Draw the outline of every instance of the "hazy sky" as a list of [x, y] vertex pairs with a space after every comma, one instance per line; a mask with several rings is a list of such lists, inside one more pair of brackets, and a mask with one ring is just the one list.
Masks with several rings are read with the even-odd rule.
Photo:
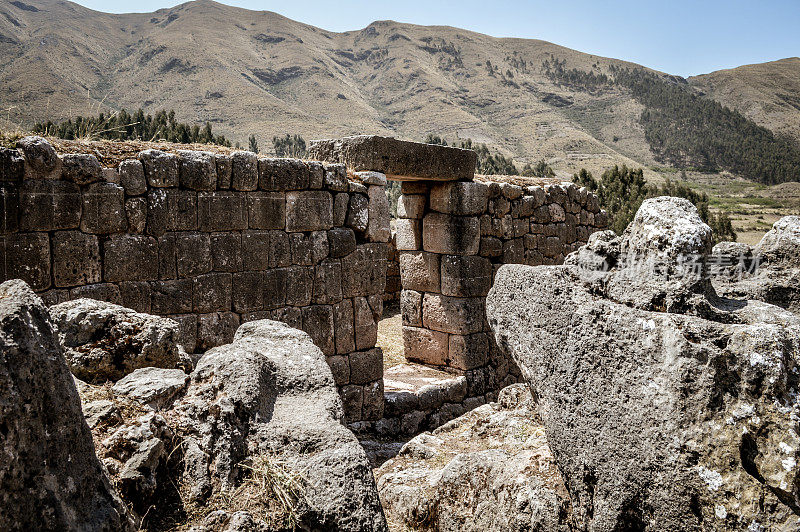
[[[686, 76], [753, 63], [800, 55], [800, 0], [660, 0], [609, 0], [549, 0], [545, 1], [477, 0], [448, 1], [422, 0], [369, 1], [316, 0], [272, 1], [268, 0], [226, 0], [222, 3], [258, 10], [274, 11], [293, 19], [332, 31], [359, 30], [373, 21], [387, 19], [425, 25], [447, 25], [464, 28], [499, 37], [539, 38], [585, 52], [632, 61], [666, 72]], [[93, 9], [109, 12], [148, 12], [182, 3], [174, 0], [79, 0], [80, 4]]]

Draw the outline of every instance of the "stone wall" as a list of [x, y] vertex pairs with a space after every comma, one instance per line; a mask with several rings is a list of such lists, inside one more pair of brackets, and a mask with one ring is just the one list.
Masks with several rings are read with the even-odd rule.
[[2, 280], [21, 278], [31, 285], [49, 305], [82, 296], [109, 301], [140, 311], [172, 317], [180, 323], [186, 351], [202, 351], [231, 341], [240, 322], [270, 317], [306, 331], [326, 355], [342, 395], [348, 420], [379, 419], [383, 414], [383, 356], [375, 345], [385, 290], [389, 220], [385, 175], [364, 171], [349, 178], [343, 165], [300, 160], [265, 158], [246, 151], [228, 155], [183, 151], [175, 153], [148, 150], [114, 168], [102, 168], [94, 155], [58, 155], [44, 139], [26, 137], [18, 150], [0, 149], [0, 192], [1, 206], [0, 263]]
[[404, 182], [399, 202], [396, 239], [403, 287], [401, 302], [405, 355], [408, 360], [454, 370], [466, 376], [467, 389], [466, 398], [489, 397], [498, 390], [519, 380], [519, 371], [510, 360], [495, 344], [486, 319], [485, 300], [499, 265], [513, 263], [533, 265], [561, 264], [566, 255], [586, 243], [590, 234], [607, 226], [606, 214], [601, 211], [596, 196], [571, 183], [546, 182], [526, 187], [508, 183], [481, 180], [440, 183], [424, 182]]

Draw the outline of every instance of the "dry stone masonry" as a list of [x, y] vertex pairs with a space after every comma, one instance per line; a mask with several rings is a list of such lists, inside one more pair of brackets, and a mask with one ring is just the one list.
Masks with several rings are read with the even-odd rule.
[[320, 159], [344, 163], [359, 170], [379, 171], [402, 184], [402, 194], [398, 201], [395, 239], [402, 287], [401, 302], [405, 356], [409, 360], [458, 372], [466, 378], [435, 379], [437, 383], [415, 391], [393, 386], [386, 394], [386, 417], [378, 431], [415, 433], [419, 429], [436, 427], [480, 403], [494, 399], [498, 390], [521, 379], [518, 368], [494, 345], [486, 319], [485, 300], [499, 265], [512, 263], [534, 265], [562, 263], [565, 256], [587, 242], [590, 234], [607, 226], [607, 215], [601, 210], [596, 196], [572, 184], [549, 180], [530, 180], [528, 187], [474, 175], [474, 151], [430, 145], [415, 149], [416, 144], [376, 137], [352, 137], [341, 139], [312, 142], [310, 152]]
[[265, 318], [276, 319], [307, 332], [326, 356], [343, 397], [348, 420], [379, 419], [383, 414], [382, 353], [375, 346], [385, 287], [389, 217], [384, 175], [369, 171], [349, 177], [343, 164], [260, 157], [247, 151], [228, 155], [186, 151], [173, 154], [150, 149], [112, 169], [103, 169], [94, 155], [57, 155], [47, 140], [30, 136], [19, 143], [20, 150], [1, 149], [0, 156], [0, 220], [0, 263], [2, 280], [19, 278], [27, 282], [50, 305], [84, 297], [111, 302], [137, 311], [172, 317], [180, 324], [180, 342], [188, 352], [204, 350], [230, 342], [240, 323]]
[[[405, 401], [389, 392], [395, 427], [403, 426], [403, 416], [410, 414], [405, 427], [436, 425], [493, 396], [502, 386], [518, 381], [519, 372], [491, 341], [485, 316], [485, 299], [500, 263], [557, 264], [606, 222], [594, 196], [571, 184], [539, 181], [528, 186], [474, 179], [474, 151], [368, 136], [311, 142], [309, 155], [319, 161], [260, 157], [251, 152], [145, 151], [113, 168], [103, 168], [93, 154], [58, 154], [44, 138], [26, 137], [13, 149], [0, 149], [0, 266], [2, 279], [21, 278], [50, 306], [83, 297], [110, 302], [136, 311], [169, 317], [178, 322], [178, 342], [190, 355], [230, 342], [240, 323], [271, 318], [307, 332], [325, 355], [339, 387], [348, 421], [379, 420], [384, 416], [383, 355], [376, 345], [378, 325], [387, 293], [387, 267], [393, 275], [388, 294], [400, 293], [405, 348], [407, 360], [437, 366], [465, 377], [467, 391], [461, 395], [462, 381], [441, 395], [459, 400]], [[390, 232], [387, 178], [403, 181], [395, 235]], [[409, 403], [411, 412], [394, 406]]]

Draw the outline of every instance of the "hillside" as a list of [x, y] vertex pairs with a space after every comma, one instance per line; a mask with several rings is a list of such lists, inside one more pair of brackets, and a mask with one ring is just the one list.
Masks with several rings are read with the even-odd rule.
[[771, 62], [744, 66], [688, 78], [689, 83], [710, 97], [729, 107], [737, 110], [758, 124], [768, 128], [777, 133], [800, 139], [800, 57], [794, 57]]
[[[0, 105], [7, 126], [27, 128], [35, 122], [141, 107], [150, 114], [162, 109], [174, 109], [180, 122], [213, 124], [214, 132], [244, 144], [252, 132], [263, 149], [276, 134], [299, 133], [307, 139], [373, 132], [419, 141], [432, 132], [452, 143], [467, 138], [488, 144], [521, 164], [546, 159], [563, 178], [583, 168], [596, 172], [615, 164], [658, 166], [640, 120], [644, 107], [625, 87], [609, 86], [592, 92], [555, 81], [544, 72], [543, 63], [558, 60], [567, 68], [602, 75], [621, 68], [642, 69], [639, 65], [586, 54], [538, 40], [500, 39], [451, 27], [426, 27], [379, 20], [360, 31], [333, 33], [268, 12], [256, 12], [202, 0], [148, 14], [114, 15], [96, 12], [62, 0], [18, 0], [0, 3]], [[668, 81], [676, 78], [653, 72]], [[648, 169], [648, 179], [658, 175]]]

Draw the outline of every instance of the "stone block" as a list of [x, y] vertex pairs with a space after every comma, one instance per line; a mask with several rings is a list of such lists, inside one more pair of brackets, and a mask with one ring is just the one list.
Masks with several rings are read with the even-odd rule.
[[286, 196], [286, 205], [287, 231], [291, 232], [302, 231], [313, 231], [330, 229], [333, 225], [333, 199], [330, 193], [325, 191], [303, 191], [301, 192], [288, 192]]
[[[266, 191], [279, 191], [302, 190], [310, 188], [311, 182], [311, 169], [307, 163], [299, 159], [281, 158], [260, 158], [258, 161], [259, 177], [259, 188]], [[313, 188], [322, 188], [321, 183], [320, 186]]]
[[48, 233], [13, 233], [6, 235], [0, 236], [0, 267], [2, 271], [2, 279], [6, 280], [18, 278], [29, 284], [33, 290], [39, 291], [49, 288], [51, 284], [50, 245]]
[[503, 250], [503, 244], [501, 240], [494, 237], [489, 236], [485, 237], [481, 237], [479, 253], [481, 257], [497, 257], [502, 256]]
[[346, 385], [341, 388], [340, 392], [345, 415], [345, 421], [349, 422], [360, 421], [362, 417], [363, 391], [362, 386], [354, 385]]
[[231, 155], [225, 154], [216, 154], [215, 158], [217, 177], [217, 189], [224, 190], [230, 189], [231, 185], [232, 169], [232, 159]]
[[124, 202], [124, 191], [121, 186], [110, 183], [93, 183], [82, 193], [82, 211], [80, 228], [85, 233], [105, 234], [124, 232], [127, 228], [127, 221]]
[[129, 281], [149, 281], [159, 278], [159, 255], [158, 244], [155, 238], [142, 235], [119, 234], [121, 235], [114, 235], [103, 243], [103, 279], [108, 282]]
[[312, 258], [313, 242], [311, 235], [302, 233], [290, 233], [289, 236], [291, 259], [293, 264], [300, 265], [311, 265], [315, 263]]
[[514, 200], [521, 197], [523, 195], [524, 191], [523, 187], [509, 183], [500, 183], [500, 187], [502, 195], [509, 200]]
[[445, 365], [448, 360], [448, 334], [424, 328], [414, 327], [404, 325], [402, 329], [405, 356], [409, 361], [435, 365]]
[[562, 205], [553, 203], [548, 206], [550, 217], [551, 222], [565, 222], [565, 211]]
[[363, 391], [362, 419], [376, 421], [382, 419], [384, 415], [384, 388], [382, 380], [378, 380], [364, 386]]
[[368, 197], [369, 201], [368, 216], [367, 239], [373, 242], [388, 242], [391, 235], [389, 205], [385, 187], [381, 186], [371, 185], [368, 188]]
[[144, 173], [147, 180], [150, 186], [159, 188], [168, 187], [177, 187], [179, 184], [179, 159], [177, 155], [156, 150], [151, 149], [143, 151], [139, 154], [139, 158], [143, 165]]
[[244, 231], [241, 235], [241, 255], [242, 269], [246, 271], [263, 271], [269, 268], [270, 233], [267, 231]]
[[240, 321], [239, 317], [236, 313], [230, 312], [214, 312], [216, 313], [203, 314], [197, 315], [196, 350], [204, 351], [214, 347], [227, 344], [232, 342]]
[[264, 272], [264, 277], [265, 281], [263, 297], [264, 304], [264, 308], [270, 310], [285, 306], [288, 289], [288, 269], [284, 268], [277, 268]]
[[69, 299], [87, 298], [112, 303], [117, 305], [121, 304], [121, 298], [119, 289], [117, 285], [112, 283], [98, 283], [96, 284], [79, 286], [71, 289], [69, 293]]
[[333, 164], [323, 163], [324, 173], [324, 188], [332, 191], [341, 192], [347, 192], [349, 188], [349, 184], [347, 176], [347, 171], [345, 165], [341, 164]]
[[23, 151], [25, 158], [25, 173], [30, 178], [42, 178], [47, 177], [59, 168], [61, 163], [59, 158], [51, 144], [43, 138], [38, 136], [29, 136], [23, 138], [18, 141], [16, 147]]
[[346, 220], [346, 225], [351, 228], [360, 233], [367, 231], [369, 223], [369, 200], [365, 195], [359, 194], [351, 194], [348, 209]]
[[347, 168], [357, 172], [369, 170], [380, 172], [392, 178], [401, 180], [408, 179], [442, 180], [473, 179], [478, 156], [474, 151], [436, 145], [404, 141], [386, 137], [365, 135], [332, 140], [311, 141], [309, 145], [308, 158], [345, 164]]
[[19, 228], [19, 214], [20, 200], [18, 186], [13, 183], [6, 183], [0, 187], [0, 233], [4, 234], [7, 233], [16, 232]]
[[349, 193], [336, 193], [334, 196], [334, 227], [343, 227], [346, 221], [350, 197]]
[[321, 189], [324, 185], [324, 177], [325, 173], [323, 163], [316, 161], [304, 161], [304, 163], [309, 169], [310, 176], [309, 189]]
[[315, 267], [315, 271], [313, 295], [313, 302], [319, 304], [329, 304], [339, 302], [342, 298], [342, 282], [341, 261], [334, 259], [325, 259]]
[[360, 350], [374, 347], [377, 341], [377, 323], [371, 307], [365, 297], [357, 297], [353, 299], [354, 315], [354, 333], [356, 349]]
[[286, 304], [299, 307], [306, 306], [310, 304], [312, 300], [314, 281], [314, 268], [303, 266], [291, 266], [286, 269], [287, 280], [286, 295]]
[[477, 333], [469, 335], [450, 335], [449, 340], [449, 366], [461, 370], [469, 370], [484, 366], [488, 363], [488, 358], [490, 346], [489, 337], [487, 333]]
[[19, 231], [44, 231], [74, 229], [79, 227], [83, 202], [79, 187], [73, 183], [49, 180], [24, 180], [19, 189]]
[[396, 250], [418, 250], [422, 249], [422, 220], [416, 219], [406, 219], [400, 218], [396, 220]]
[[542, 254], [546, 257], [554, 258], [563, 252], [563, 244], [561, 240], [556, 236], [547, 236], [541, 249]]
[[145, 281], [125, 281], [118, 283], [121, 301], [121, 305], [139, 312], [146, 313], [151, 313], [151, 309], [152, 291], [149, 283]]
[[121, 162], [118, 168], [120, 178], [120, 182], [127, 195], [132, 196], [143, 195], [147, 190], [147, 182], [145, 178], [143, 165], [141, 161], [137, 159], [128, 159]]
[[240, 272], [232, 274], [232, 302], [234, 311], [241, 313], [264, 310], [264, 293], [266, 285], [266, 277], [264, 272]]
[[173, 280], [155, 281], [151, 282], [152, 296], [151, 305], [153, 313], [157, 315], [184, 314], [192, 312], [192, 279], [181, 279], [179, 280]]
[[403, 325], [418, 327], [422, 327], [422, 307], [423, 293], [407, 289], [402, 289], [400, 299], [400, 304], [402, 320]]
[[213, 193], [205, 192], [198, 193], [198, 227], [200, 231], [239, 231], [247, 228], [247, 213], [244, 194], [234, 192], [222, 192], [218, 191]]
[[158, 278], [163, 280], [166, 279], [173, 279], [177, 278], [177, 241], [175, 233], [168, 233], [158, 237]]
[[212, 261], [210, 243], [210, 235], [202, 233], [176, 233], [176, 240], [177, 260], [176, 264], [177, 276], [180, 278], [186, 278], [208, 273], [212, 268]]
[[230, 273], [216, 273], [216, 272], [198, 276], [193, 279], [193, 311], [197, 313], [209, 313], [221, 311], [229, 311], [232, 307], [232, 278]]
[[440, 256], [437, 254], [422, 252], [401, 252], [399, 255], [399, 260], [402, 284], [404, 288], [423, 292], [440, 292]]
[[355, 172], [354, 175], [357, 181], [365, 185], [376, 185], [386, 187], [388, 182], [385, 174], [379, 172], [369, 171], [363, 171], [361, 172]]
[[473, 255], [479, 253], [480, 237], [480, 225], [477, 217], [455, 216], [438, 213], [430, 213], [423, 218], [423, 250], [443, 254]]
[[24, 175], [25, 162], [18, 150], [0, 147], [0, 182], [5, 182], [18, 183], [23, 179]]
[[485, 297], [491, 288], [492, 274], [492, 266], [490, 261], [483, 257], [473, 256], [446, 255], [441, 257], [441, 293], [448, 296], [469, 297]]
[[328, 243], [331, 257], [336, 258], [340, 258], [350, 254], [356, 249], [356, 239], [354, 231], [352, 229], [335, 227], [327, 232]]
[[53, 271], [54, 285], [58, 287], [70, 287], [80, 285], [98, 283], [102, 281], [102, 272], [100, 252], [97, 236], [87, 235], [78, 231], [59, 231], [52, 234]]
[[103, 179], [103, 169], [96, 157], [90, 154], [66, 154], [62, 156], [62, 179], [81, 185], [86, 185], [104, 180]]
[[354, 329], [354, 317], [353, 304], [351, 299], [345, 299], [333, 305], [334, 326], [335, 340], [335, 352], [341, 354], [346, 354], [355, 350]]
[[403, 194], [398, 198], [397, 209], [397, 214], [399, 218], [420, 219], [424, 216], [426, 201], [426, 196], [422, 195]]
[[313, 305], [302, 308], [303, 322], [303, 330], [310, 335], [315, 344], [319, 347], [326, 356], [335, 355], [335, 342], [333, 314], [332, 306], [328, 305]]
[[429, 199], [430, 209], [442, 213], [457, 215], [481, 215], [487, 210], [488, 196], [488, 186], [484, 183], [475, 181], [463, 182], [451, 182], [434, 185], [431, 189]]
[[423, 299], [423, 325], [427, 328], [453, 334], [468, 334], [478, 332], [486, 331], [485, 301], [484, 297], [460, 298], [436, 294], [426, 293]]
[[125, 200], [125, 214], [129, 233], [141, 234], [146, 231], [147, 217], [147, 200], [143, 197], [133, 197]]
[[273, 310], [271, 311], [268, 319], [271, 319], [285, 323], [291, 327], [302, 330], [302, 310], [299, 308], [290, 306]]
[[208, 152], [182, 150], [178, 152], [179, 156], [179, 180], [181, 187], [188, 189], [200, 191], [214, 191], [217, 187], [217, 180], [216, 161], [213, 154]]
[[368, 243], [358, 246], [363, 249], [364, 255], [365, 289], [367, 295], [382, 295], [385, 293], [388, 247], [387, 243]]
[[374, 348], [366, 350], [354, 352], [350, 354], [349, 360], [350, 368], [350, 382], [353, 384], [366, 384], [383, 379], [383, 354], [381, 348]]
[[335, 384], [340, 387], [349, 384], [350, 380], [349, 356], [336, 355], [326, 357], [326, 360], [333, 374]]
[[[283, 231], [273, 230], [269, 232], [269, 267], [273, 268], [290, 266], [292, 264], [291, 257], [291, 248], [288, 234]], [[325, 242], [325, 246], [327, 249], [327, 242], [324, 232], [320, 232]], [[312, 241], [316, 240], [312, 235]]]
[[184, 315], [173, 315], [169, 317], [178, 323], [178, 335], [176, 342], [184, 348], [187, 353], [194, 353], [196, 349], [197, 339], [197, 316], [194, 314], [186, 314]]
[[231, 156], [231, 188], [240, 191], [252, 191], [258, 188], [259, 175], [258, 174], [258, 159], [255, 153], [247, 151], [236, 151]]
[[514, 238], [503, 243], [503, 264], [524, 264], [525, 256], [524, 238]]
[[256, 191], [247, 194], [248, 226], [252, 229], [266, 229], [283, 230], [286, 226], [286, 201], [285, 194], [278, 192], [270, 192]]
[[534, 212], [533, 219], [532, 221], [538, 224], [546, 224], [551, 222], [550, 210], [548, 205], [543, 205], [537, 208]]
[[[148, 230], [153, 234], [158, 233], [157, 226], [164, 231], [195, 231], [198, 227], [198, 200], [196, 192], [188, 190], [170, 189], [151, 191], [148, 195]], [[163, 196], [166, 200], [160, 200], [159, 196]]]

